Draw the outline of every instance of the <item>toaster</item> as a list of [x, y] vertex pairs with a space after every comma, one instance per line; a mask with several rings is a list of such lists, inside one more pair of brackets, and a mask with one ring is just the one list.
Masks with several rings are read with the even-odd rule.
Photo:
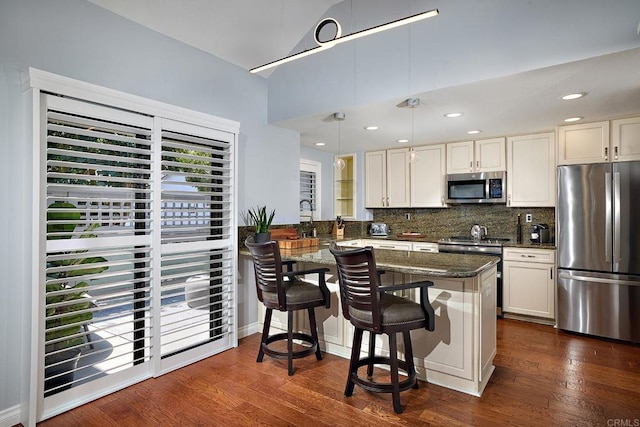
[[385, 223], [372, 223], [370, 226], [370, 235], [373, 236], [388, 236], [388, 235], [390, 231], [389, 226]]

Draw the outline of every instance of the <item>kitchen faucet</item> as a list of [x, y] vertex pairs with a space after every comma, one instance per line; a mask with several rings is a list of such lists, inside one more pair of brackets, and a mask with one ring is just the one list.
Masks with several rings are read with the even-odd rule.
[[[310, 223], [313, 224], [313, 205], [311, 200], [309, 199], [301, 199], [299, 203], [301, 211], [303, 206], [303, 205], [305, 202], [309, 204], [311, 214], [308, 215]], [[306, 216], [308, 216], [307, 215], [303, 215]]]

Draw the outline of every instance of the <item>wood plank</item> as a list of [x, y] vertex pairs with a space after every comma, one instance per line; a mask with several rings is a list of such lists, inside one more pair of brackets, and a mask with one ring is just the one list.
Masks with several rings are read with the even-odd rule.
[[[394, 414], [390, 394], [374, 394], [357, 387], [351, 397], [344, 397], [348, 359], [326, 354], [321, 362], [312, 356], [294, 361], [295, 375], [288, 377], [285, 361], [265, 357], [262, 363], [255, 362], [260, 338], [258, 334], [240, 340], [239, 347], [156, 378], [150, 379], [40, 423], [42, 427], [75, 425], [98, 426], [216, 425], [233, 426], [254, 425], [313, 426], [451, 425], [510, 425], [529, 426], [552, 425], [613, 425], [613, 420], [630, 420], [631, 426], [640, 415], [640, 345], [569, 334], [548, 326], [507, 319], [498, 319], [498, 352], [495, 360], [496, 370], [480, 398], [420, 381], [419, 388], [402, 392], [401, 401], [406, 410], [401, 414]], [[377, 368], [376, 375], [387, 375]]]

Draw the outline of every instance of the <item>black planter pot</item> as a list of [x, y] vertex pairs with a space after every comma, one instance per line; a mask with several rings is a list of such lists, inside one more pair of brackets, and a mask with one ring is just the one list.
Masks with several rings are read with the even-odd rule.
[[74, 377], [75, 370], [79, 360], [81, 349], [70, 349], [58, 353], [45, 356], [45, 383], [44, 388], [45, 392], [44, 396], [46, 397], [71, 388]]
[[263, 243], [267, 242], [271, 240], [271, 234], [270, 232], [266, 232], [264, 233], [255, 233], [254, 238], [255, 243]]

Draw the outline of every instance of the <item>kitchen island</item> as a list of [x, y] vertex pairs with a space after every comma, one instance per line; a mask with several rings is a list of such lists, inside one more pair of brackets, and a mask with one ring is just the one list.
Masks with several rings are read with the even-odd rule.
[[[383, 284], [406, 284], [430, 279], [435, 285], [429, 289], [429, 299], [435, 311], [435, 331], [417, 330], [412, 331], [414, 359], [419, 378], [428, 382], [480, 397], [494, 369], [493, 361], [496, 351], [496, 265], [500, 258], [488, 256], [429, 253], [375, 249], [375, 255], [378, 268], [385, 271], [382, 277]], [[317, 308], [316, 313], [321, 344], [326, 352], [348, 358], [352, 343], [353, 326], [342, 317], [334, 258], [326, 246], [320, 247], [281, 251], [282, 259], [297, 261], [299, 270], [319, 266], [328, 267], [327, 284], [332, 293], [331, 309]], [[273, 312], [272, 327], [286, 331], [286, 314]], [[301, 314], [296, 319], [296, 328], [305, 331], [309, 330], [306, 317]], [[388, 341], [378, 336], [377, 347], [382, 354], [388, 354]], [[401, 295], [418, 301], [419, 296], [414, 289], [402, 290]], [[241, 255], [250, 263], [249, 253], [241, 249]]]

